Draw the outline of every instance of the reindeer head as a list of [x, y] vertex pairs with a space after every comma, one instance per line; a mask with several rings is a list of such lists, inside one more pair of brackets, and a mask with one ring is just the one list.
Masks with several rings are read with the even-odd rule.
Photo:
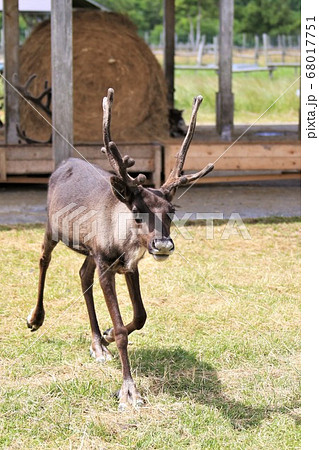
[[111, 114], [114, 92], [110, 87], [107, 97], [103, 97], [103, 138], [104, 146], [101, 150], [107, 154], [110, 163], [116, 174], [110, 180], [113, 193], [118, 200], [126, 205], [131, 212], [135, 224], [134, 229], [139, 236], [141, 244], [159, 261], [166, 259], [174, 250], [174, 244], [170, 236], [170, 229], [172, 218], [174, 214], [174, 208], [171, 202], [179, 186], [189, 184], [213, 170], [213, 164], [209, 164], [199, 172], [191, 175], [182, 175], [183, 167], [187, 153], [195, 131], [197, 111], [203, 99], [200, 95], [194, 99], [191, 121], [181, 148], [176, 156], [176, 164], [165, 183], [158, 189], [147, 188], [142, 186], [146, 179], [145, 175], [141, 174], [134, 178], [129, 175], [127, 170], [135, 164], [134, 160], [127, 155], [122, 157], [116, 145], [111, 139], [110, 130]]

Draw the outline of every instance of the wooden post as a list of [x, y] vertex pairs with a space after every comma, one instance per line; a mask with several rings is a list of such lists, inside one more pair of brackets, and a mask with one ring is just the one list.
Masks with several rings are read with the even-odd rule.
[[264, 66], [267, 67], [268, 65], [268, 36], [265, 32], [262, 37], [263, 37], [263, 42], [264, 60]]
[[255, 51], [254, 55], [255, 59], [255, 65], [258, 65], [259, 51], [259, 39], [258, 35], [255, 35]]
[[219, 35], [219, 92], [216, 93], [216, 124], [218, 133], [226, 140], [230, 140], [233, 127], [234, 99], [232, 91], [232, 57], [233, 35], [234, 1], [235, 0], [220, 0], [219, 5], [220, 24], [219, 27], [220, 32]]
[[0, 147], [0, 182], [6, 181], [7, 177], [6, 160], [6, 148], [4, 147]]
[[286, 36], [284, 35], [282, 35], [282, 63], [285, 63], [286, 49]]
[[277, 35], [277, 43], [278, 51], [282, 51], [282, 37], [279, 33], [279, 35]]
[[202, 65], [202, 60], [204, 52], [205, 45], [206, 39], [206, 35], [203, 35], [200, 42], [198, 47], [197, 60], [197, 65], [200, 66]]
[[164, 0], [164, 29], [165, 33], [164, 54], [164, 69], [165, 77], [167, 85], [168, 97], [168, 106], [170, 109], [174, 109], [174, 66], [175, 44], [175, 0]]
[[291, 49], [292, 49], [293, 45], [292, 44], [292, 36], [290, 35], [289, 34], [287, 40], [288, 38], [288, 48]]
[[242, 49], [245, 50], [246, 46], [246, 33], [243, 33], [242, 45]]
[[218, 65], [218, 51], [219, 53], [218, 44], [218, 38], [219, 37], [215, 36], [213, 38], [214, 55], [214, 61], [215, 65]]
[[19, 19], [18, 0], [4, 0], [3, 7], [4, 29], [4, 55], [4, 75], [5, 81], [4, 85], [5, 89], [5, 140], [6, 144], [17, 144], [19, 140], [16, 130], [16, 124], [19, 124], [19, 95], [11, 86], [13, 79], [13, 75], [15, 72], [18, 76], [19, 66]]
[[51, 0], [51, 57], [52, 79], [52, 122], [53, 128], [52, 132], [53, 144], [53, 151], [55, 167], [63, 160], [71, 156], [73, 141], [73, 72], [72, 67], [73, 63], [72, 52], [72, 0]]

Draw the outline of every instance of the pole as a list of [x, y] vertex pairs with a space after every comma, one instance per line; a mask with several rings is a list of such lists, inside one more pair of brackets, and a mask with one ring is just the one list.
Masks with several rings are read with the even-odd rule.
[[233, 127], [234, 105], [234, 97], [232, 91], [232, 58], [233, 36], [234, 1], [235, 0], [220, 0], [219, 7], [220, 24], [219, 29], [219, 91], [216, 95], [216, 122], [217, 130], [224, 140], [230, 140]]
[[164, 41], [164, 72], [167, 85], [167, 90], [168, 106], [170, 109], [174, 109], [174, 66], [175, 44], [175, 0], [164, 0]]
[[61, 161], [71, 156], [73, 140], [73, 77], [72, 38], [72, 0], [51, 0], [51, 56], [52, 78], [52, 118], [53, 132], [52, 136], [53, 142], [53, 151], [55, 166], [59, 165]]
[[5, 140], [6, 144], [15, 144], [19, 143], [19, 138], [16, 129], [16, 125], [19, 124], [19, 97], [15, 90], [10, 85], [13, 81], [13, 75], [19, 73], [19, 17], [18, 0], [4, 0], [3, 7], [4, 29], [4, 56], [5, 60], [4, 69], [4, 78], [9, 82], [5, 82]]

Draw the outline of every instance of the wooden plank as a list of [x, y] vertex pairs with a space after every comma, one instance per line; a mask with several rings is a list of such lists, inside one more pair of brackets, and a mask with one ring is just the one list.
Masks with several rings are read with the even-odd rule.
[[18, 146], [10, 146], [6, 147], [7, 151], [7, 161], [30, 160], [34, 161], [39, 160], [53, 160], [52, 153], [52, 146], [40, 146], [38, 147], [26, 145], [27, 146], [16, 145]]
[[[278, 157], [264, 158], [261, 157], [257, 158], [238, 158], [234, 157], [232, 158], [227, 158], [221, 159], [215, 164], [216, 169], [221, 170], [293, 170], [291, 169], [300, 170], [301, 166], [300, 158], [296, 157], [282, 158]], [[198, 171], [205, 167], [210, 162], [214, 162], [209, 159], [204, 158], [192, 159], [187, 159], [184, 165], [184, 170], [189, 171]]]
[[[17, 160], [21, 159], [25, 160], [52, 159], [53, 150], [51, 145], [45, 145], [37, 144], [35, 145], [15, 145], [5, 146], [2, 148], [7, 148], [7, 160]], [[154, 157], [155, 149], [160, 147], [158, 143], [156, 146], [152, 145], [133, 146], [127, 145], [119, 146], [120, 150], [123, 155], [128, 154], [134, 159], [150, 158]], [[72, 157], [80, 157], [79, 153], [87, 159], [102, 159], [103, 157], [101, 151], [101, 145], [80, 145], [74, 146], [78, 151], [72, 149]]]
[[49, 174], [53, 172], [54, 168], [54, 164], [53, 160], [39, 160], [35, 161], [27, 160], [19, 160], [17, 161], [7, 161], [7, 175], [14, 175], [37, 174]]
[[[184, 170], [195, 171], [200, 170], [208, 164], [217, 160], [216, 169], [223, 170], [290, 170], [292, 169], [301, 170], [301, 151], [299, 141], [294, 144], [288, 144], [286, 145], [282, 143], [274, 145], [262, 144], [237, 145], [232, 148], [220, 158], [223, 153], [228, 147], [224, 145], [194, 145], [189, 151], [184, 166]], [[175, 163], [175, 156], [179, 148], [179, 145], [170, 145], [165, 148], [165, 179], [172, 169]]]
[[[268, 158], [261, 157], [257, 158], [235, 158], [237, 157], [220, 159], [216, 164], [216, 168], [219, 170], [267, 170], [300, 170], [301, 168], [300, 158], [296, 157], [281, 158], [272, 156], [274, 157]], [[199, 159], [186, 161], [184, 165], [184, 170], [197, 171], [201, 170], [210, 161], [200, 157]]]
[[144, 144], [140, 145], [136, 144], [124, 144], [118, 143], [118, 147], [120, 151], [123, 156], [127, 154], [131, 156], [133, 159], [140, 158], [149, 157], [147, 158], [154, 157], [154, 150], [160, 146], [160, 144], [151, 144], [153, 145]]
[[47, 184], [49, 179], [49, 177], [41, 177], [23, 176], [8, 176], [5, 182], [8, 183], [35, 184]]
[[13, 144], [18, 143], [19, 139], [16, 130], [16, 126], [19, 122], [19, 98], [18, 94], [14, 89], [12, 85], [13, 79], [13, 75], [19, 73], [19, 21], [18, 0], [4, 0], [3, 4], [4, 34], [4, 60], [5, 98], [5, 140], [7, 144]]
[[[137, 159], [134, 166], [127, 171], [131, 172], [153, 172], [154, 170], [154, 160], [153, 158], [149, 159], [144, 158], [146, 159]], [[92, 160], [88, 159], [88, 161], [101, 167], [102, 169], [107, 170], [112, 170], [112, 168], [108, 161], [106, 159], [102, 158], [103, 159], [96, 159]]]
[[155, 150], [154, 164], [153, 179], [153, 183], [155, 188], [160, 188], [161, 184], [162, 164], [162, 148], [158, 146]]
[[165, 37], [164, 48], [164, 72], [167, 86], [167, 90], [168, 108], [174, 108], [174, 65], [175, 43], [175, 0], [164, 0], [164, 33]]
[[[7, 174], [13, 175], [24, 174], [41, 174], [52, 173], [54, 169], [54, 164], [53, 160], [38, 160], [34, 161], [30, 160], [18, 160], [12, 161], [7, 161]], [[154, 159], [144, 159], [142, 160], [137, 160], [135, 166], [129, 171], [148, 172], [153, 172], [154, 168]], [[111, 165], [105, 159], [90, 161], [88, 161], [98, 165], [105, 170], [111, 170]]]
[[[14, 145], [0, 147], [0, 149], [6, 150], [8, 169], [8, 173], [16, 175], [30, 173], [51, 173], [54, 169], [52, 153], [53, 151], [52, 146], [32, 145]], [[135, 160], [135, 164], [130, 171], [137, 172], [156, 172], [157, 183], [162, 169], [161, 164], [161, 157], [156, 156], [161, 150], [160, 144], [152, 145], [143, 144], [142, 146], [133, 146], [127, 145], [122, 147], [121, 150], [124, 155], [123, 147]], [[101, 153], [100, 146], [82, 145], [78, 147], [81, 154], [87, 160], [92, 163], [97, 164], [106, 170], [112, 169], [106, 157]], [[73, 156], [81, 158], [81, 156], [73, 149]]]
[[[255, 144], [237, 144], [233, 147], [227, 150], [229, 146], [224, 144], [195, 144], [190, 147], [186, 160], [193, 158], [207, 157], [211, 163], [211, 158], [216, 159], [226, 150], [228, 151], [221, 157], [223, 158], [244, 157], [242, 158], [259, 157], [267, 157], [278, 156], [282, 157], [299, 156], [301, 155], [301, 147], [299, 142], [286, 144], [285, 143], [273, 144], [261, 144], [263, 143]], [[165, 147], [165, 156], [168, 155], [168, 157], [174, 159], [174, 157], [177, 153], [179, 149], [179, 145], [169, 145]]]
[[[154, 156], [154, 150], [156, 147], [148, 145], [142, 146], [118, 145], [118, 147], [122, 155], [129, 154], [133, 159], [146, 158], [150, 158]], [[102, 145], [91, 146], [93, 145], [74, 145], [76, 150], [72, 149], [72, 156], [79, 157], [79, 153], [87, 159], [101, 159], [103, 155], [102, 156], [101, 149]], [[104, 159], [107, 159], [106, 155]]]
[[51, 56], [52, 78], [52, 123], [53, 127], [52, 131], [53, 149], [55, 167], [57, 167], [61, 161], [69, 157], [72, 153], [73, 135], [73, 78], [72, 37], [72, 0], [56, 0], [51, 2]]
[[6, 181], [7, 168], [6, 167], [6, 153], [5, 148], [0, 148], [0, 181]]
[[[237, 144], [226, 153], [222, 158], [237, 157], [270, 157], [274, 154], [281, 157], [288, 156], [300, 156], [300, 145], [297, 141], [296, 143], [262, 144]], [[7, 160], [38, 160], [36, 159], [48, 160], [52, 159], [52, 146], [31, 145], [14, 145], [1, 147], [6, 149], [7, 156]], [[207, 156], [208, 159], [217, 158], [229, 147], [224, 144], [196, 144], [190, 148], [187, 158], [195, 158]], [[122, 154], [128, 153], [135, 159], [149, 159], [155, 156], [157, 147], [129, 147], [127, 148], [121, 147]], [[75, 146], [86, 159], [94, 160], [95, 159], [103, 159], [99, 146]], [[165, 147], [165, 156], [174, 160], [174, 156], [179, 151], [180, 146], [175, 144], [170, 144]], [[72, 156], [79, 157], [79, 155], [74, 149]]]
[[288, 173], [266, 174], [243, 175], [231, 176], [208, 176], [197, 180], [196, 183], [201, 184], [213, 183], [226, 182], [230, 182], [261, 181], [271, 180], [292, 179], [301, 179], [301, 174], [296, 173]]
[[233, 37], [234, 0], [219, 0], [219, 70], [218, 74], [219, 84], [219, 91], [216, 95], [216, 124], [219, 134], [221, 134], [223, 138], [229, 140], [231, 137], [233, 127], [234, 107], [234, 101], [232, 91], [232, 59]]

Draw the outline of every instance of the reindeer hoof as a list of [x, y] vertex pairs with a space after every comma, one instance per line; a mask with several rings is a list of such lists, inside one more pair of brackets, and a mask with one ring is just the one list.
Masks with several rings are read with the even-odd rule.
[[106, 345], [101, 344], [101, 348], [98, 352], [94, 351], [92, 345], [90, 348], [90, 356], [94, 358], [95, 358], [98, 363], [103, 363], [107, 361], [111, 361], [113, 358], [112, 354], [111, 353], [107, 348]]
[[124, 412], [128, 410], [129, 405], [125, 403], [120, 403], [118, 407], [118, 411], [120, 412]]
[[44, 319], [44, 312], [36, 317], [32, 317], [34, 316], [34, 310], [32, 310], [28, 316], [27, 319], [27, 325], [29, 329], [30, 327], [31, 332], [33, 332], [35, 331], [42, 326]]
[[143, 406], [145, 402], [137, 390], [133, 381], [124, 381], [121, 389], [118, 391], [117, 396], [119, 400], [119, 405], [118, 409], [122, 412], [126, 410], [130, 406], [136, 409], [138, 409]]

